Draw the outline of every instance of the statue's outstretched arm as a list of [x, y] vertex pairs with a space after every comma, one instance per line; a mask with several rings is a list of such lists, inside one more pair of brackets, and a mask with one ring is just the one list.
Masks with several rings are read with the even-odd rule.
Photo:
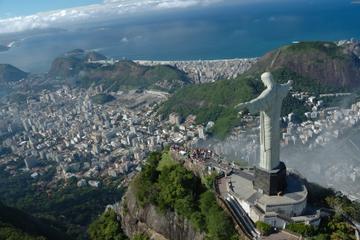
[[281, 94], [283, 98], [287, 96], [287, 95], [290, 90], [291, 89], [292, 89], [293, 82], [294, 81], [290, 80], [285, 84], [281, 84]]
[[246, 108], [253, 114], [261, 111], [266, 109], [268, 105], [268, 99], [269, 91], [268, 89], [264, 91], [257, 97], [257, 98], [250, 101], [249, 102], [241, 103], [237, 105], [236, 106], [237, 109], [242, 109]]

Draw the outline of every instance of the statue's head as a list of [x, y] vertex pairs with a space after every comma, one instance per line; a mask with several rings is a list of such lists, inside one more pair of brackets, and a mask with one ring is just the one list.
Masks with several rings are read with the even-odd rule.
[[266, 72], [261, 75], [261, 79], [265, 86], [268, 87], [272, 87], [274, 84], [273, 78], [271, 73], [270, 72]]

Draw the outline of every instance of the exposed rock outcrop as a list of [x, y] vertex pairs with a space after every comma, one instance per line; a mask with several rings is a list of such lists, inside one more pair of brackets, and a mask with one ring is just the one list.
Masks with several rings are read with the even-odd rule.
[[267, 54], [258, 61], [251, 70], [255, 70], [260, 72], [267, 71], [271, 71], [282, 68], [287, 69], [300, 75], [312, 79], [316, 83], [339, 87], [360, 87], [360, 61], [358, 53], [359, 53], [360, 44], [356, 43], [351, 43], [338, 44], [330, 42], [302, 42], [299, 43], [283, 47]]
[[155, 206], [149, 205], [142, 207], [137, 203], [133, 188], [130, 185], [123, 199], [120, 210], [122, 218], [122, 226], [124, 231], [130, 238], [138, 233], [147, 233], [152, 239], [161, 240], [165, 239], [174, 240], [201, 240], [205, 239], [205, 234], [197, 231], [191, 226], [190, 222], [173, 212], [168, 211], [164, 213], [160, 212]]

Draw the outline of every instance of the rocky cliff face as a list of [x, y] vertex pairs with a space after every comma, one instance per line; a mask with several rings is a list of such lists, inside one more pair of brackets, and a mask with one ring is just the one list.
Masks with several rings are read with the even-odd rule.
[[53, 61], [51, 67], [49, 71], [49, 75], [55, 77], [59, 76], [62, 77], [69, 77], [73, 76], [77, 74], [86, 67], [86, 63], [90, 60], [93, 61], [104, 60], [107, 58], [106, 57], [96, 52], [87, 52], [81, 49], [75, 49], [71, 51], [64, 54], [64, 55], [57, 58]]
[[75, 57], [57, 57], [52, 63], [51, 68], [49, 72], [49, 75], [53, 77], [71, 77], [77, 74], [83, 69], [85, 64], [83, 60]]
[[130, 185], [123, 199], [120, 210], [122, 218], [122, 226], [124, 231], [130, 238], [138, 233], [147, 233], [152, 239], [163, 240], [167, 239], [170, 240], [201, 240], [205, 239], [205, 235], [197, 231], [191, 226], [190, 222], [184, 219], [173, 212], [168, 212], [162, 213], [157, 210], [155, 206], [150, 205], [143, 207], [138, 205], [132, 188]]
[[283, 47], [267, 54], [254, 66], [253, 70], [264, 71], [270, 71], [282, 68], [287, 69], [300, 75], [311, 79], [318, 83], [328, 85], [339, 87], [360, 87], [360, 60], [359, 55], [360, 43], [346, 43], [338, 44], [330, 42], [302, 42], [300, 43]]

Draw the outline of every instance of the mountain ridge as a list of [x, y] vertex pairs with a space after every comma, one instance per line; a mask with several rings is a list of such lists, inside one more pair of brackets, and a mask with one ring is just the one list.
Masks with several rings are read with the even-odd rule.
[[317, 41], [315, 42], [302, 42], [282, 47], [266, 54], [250, 69], [250, 73], [254, 72], [275, 71], [281, 69], [286, 69], [303, 77], [306, 77], [311, 79], [318, 84], [335, 86], [336, 87], [360, 87], [360, 53], [358, 50], [360, 47], [360, 43], [345, 43], [340, 45], [333, 42], [323, 42]]
[[30, 215], [15, 208], [10, 207], [6, 206], [0, 202], [0, 240], [3, 236], [6, 239], [16, 239], [16, 238], [20, 239], [37, 240], [49, 239], [60, 240], [68, 237], [57, 230], [52, 227], [47, 225], [40, 220]]
[[4, 83], [15, 82], [27, 77], [28, 75], [29, 74], [9, 64], [0, 64], [0, 83]]
[[86, 52], [80, 49], [76, 49], [54, 60], [48, 74], [53, 77], [68, 78], [75, 78], [75, 82], [77, 86], [83, 87], [87, 88], [94, 84], [97, 85], [103, 84], [104, 88], [112, 91], [116, 91], [120, 89], [149, 88], [164, 90], [170, 92], [182, 87], [190, 83], [190, 80], [185, 73], [174, 67], [168, 65], [150, 66], [144, 66], [129, 60], [111, 61], [112, 60], [106, 61], [106, 57], [94, 52]]

